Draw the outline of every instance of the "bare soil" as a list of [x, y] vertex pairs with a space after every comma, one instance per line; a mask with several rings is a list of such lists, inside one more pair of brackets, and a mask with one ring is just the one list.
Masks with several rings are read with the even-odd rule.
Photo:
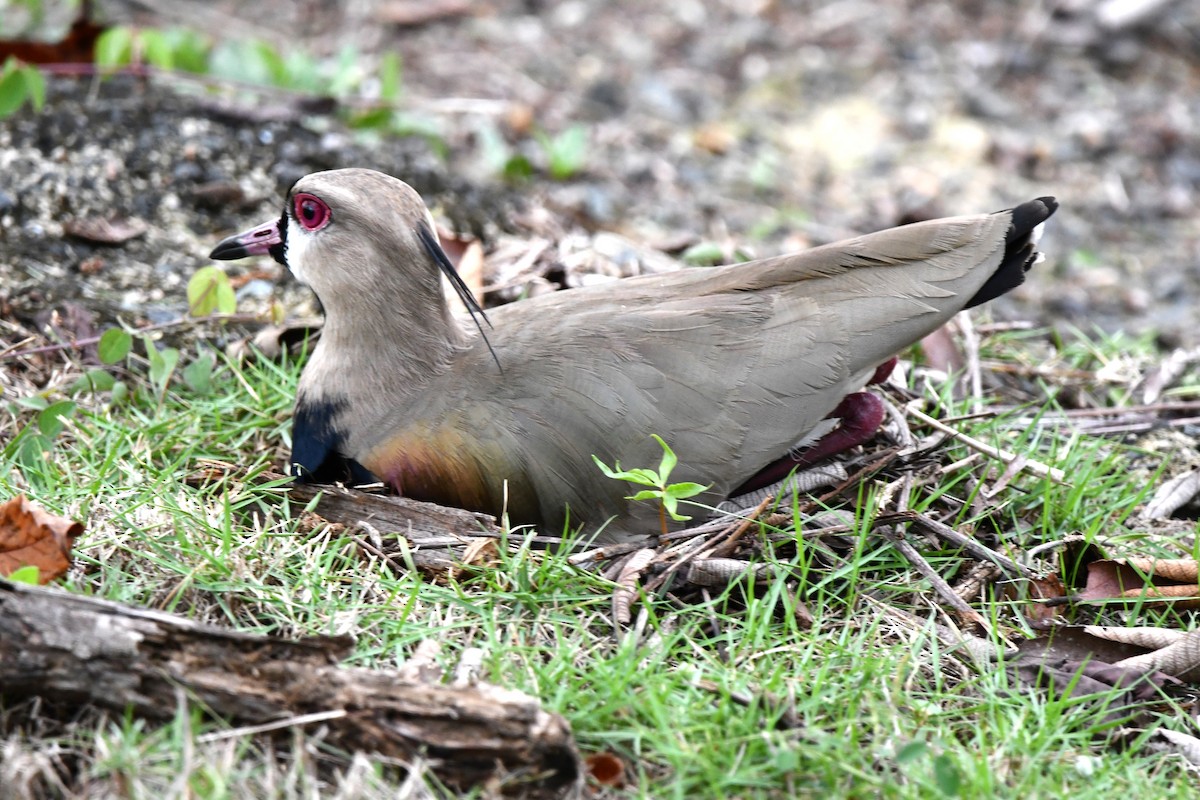
[[[196, 26], [218, 38], [235, 31], [323, 55], [353, 43], [368, 69], [378, 54], [394, 50], [403, 57], [404, 110], [439, 131], [437, 138], [384, 138], [347, 131], [320, 104], [278, 93], [248, 97], [177, 77], [53, 78], [45, 109], [0, 121], [0, 314], [28, 323], [69, 302], [95, 325], [118, 314], [133, 322], [163, 321], [184, 312], [186, 282], [219, 237], [274, 216], [287, 185], [307, 171], [344, 166], [369, 166], [401, 176], [424, 194], [450, 228], [480, 235], [493, 255], [502, 242], [539, 237], [555, 244], [539, 260], [539, 274], [552, 282], [573, 282], [561, 263], [564, 239], [585, 250], [603, 232], [622, 234], [641, 251], [677, 252], [700, 239], [760, 257], [922, 218], [991, 210], [1049, 193], [1063, 202], [1044, 241], [1050, 258], [1023, 288], [996, 305], [996, 314], [1056, 326], [1156, 332], [1164, 345], [1196, 344], [1200, 250], [1197, 200], [1200, 172], [1200, 7], [1183, 3], [984, 2], [699, 0], [659, 4], [589, 0], [470, 3], [321, 2], [199, 5], [160, 0], [131, 6], [101, 2], [96, 15], [106, 22]], [[565, 180], [552, 180], [543, 169], [521, 184], [504, 181], [486, 144], [491, 135], [544, 168], [545, 156], [532, 131], [558, 132], [584, 124], [589, 141], [585, 169]], [[311, 299], [271, 262], [230, 265], [247, 308], [278, 298], [294, 313], [311, 312]], [[115, 246], [70, 237], [63, 225], [95, 216], [146, 222], [146, 233]], [[1142, 5], [1154, 11], [1136, 24], [1102, 15]], [[417, 24], [390, 23], [400, 8], [417, 9]]]

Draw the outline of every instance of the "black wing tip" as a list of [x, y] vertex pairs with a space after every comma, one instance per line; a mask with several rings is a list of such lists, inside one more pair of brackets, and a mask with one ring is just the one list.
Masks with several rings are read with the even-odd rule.
[[986, 282], [968, 302], [964, 308], [972, 308], [994, 299], [1010, 291], [1023, 283], [1027, 272], [1038, 259], [1035, 234], [1037, 227], [1046, 221], [1060, 206], [1053, 196], [1045, 196], [1018, 205], [1007, 212], [1011, 219], [1005, 241], [1005, 252], [1000, 264]]
[[1006, 239], [1009, 244], [1016, 243], [1029, 236], [1037, 225], [1042, 223], [1055, 213], [1060, 205], [1054, 196], [1045, 196], [1018, 205], [1011, 210], [1011, 224]]

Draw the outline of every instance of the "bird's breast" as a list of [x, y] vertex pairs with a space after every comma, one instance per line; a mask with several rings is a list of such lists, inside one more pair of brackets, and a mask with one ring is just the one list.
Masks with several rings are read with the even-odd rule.
[[361, 460], [364, 466], [405, 497], [499, 515], [504, 511], [504, 483], [524, 485], [523, 476], [511, 468], [503, 454], [471, 436], [467, 431], [450, 423], [436, 426], [412, 425], [391, 434], [370, 449]]

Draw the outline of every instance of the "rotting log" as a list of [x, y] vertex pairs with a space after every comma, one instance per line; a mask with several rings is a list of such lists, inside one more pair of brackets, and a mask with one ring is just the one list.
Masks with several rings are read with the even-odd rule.
[[215, 717], [233, 725], [262, 725], [324, 711], [325, 741], [345, 751], [365, 751], [405, 762], [421, 755], [441, 781], [461, 789], [484, 784], [525, 797], [563, 797], [578, 794], [583, 772], [568, 722], [542, 709], [534, 697], [487, 684], [452, 686], [424, 682], [398, 672], [336, 667], [353, 646], [349, 637], [314, 637], [292, 640], [226, 630], [165, 613], [0, 579], [0, 694], [7, 703], [42, 697], [42, 714], [57, 706], [69, 714], [84, 704], [159, 721], [175, 715], [179, 691]]

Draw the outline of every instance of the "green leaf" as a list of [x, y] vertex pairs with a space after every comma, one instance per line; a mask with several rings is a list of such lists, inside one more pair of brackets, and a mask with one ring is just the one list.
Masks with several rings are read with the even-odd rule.
[[391, 51], [383, 55], [381, 60], [379, 74], [381, 98], [389, 103], [395, 103], [400, 94], [401, 76], [401, 67], [402, 63], [399, 54]]
[[656, 434], [651, 434], [652, 438], [661, 446], [664, 452], [658, 471], [659, 483], [665, 483], [670, 474], [673, 470], [677, 463], [677, 458], [673, 451], [661, 437]]
[[280, 52], [270, 44], [264, 41], [259, 41], [252, 45], [266, 70], [269, 77], [268, 83], [278, 86], [286, 86], [288, 79], [287, 65]]
[[160, 392], [164, 391], [179, 360], [180, 350], [173, 348], [165, 348], [158, 352], [158, 359], [152, 361], [150, 372], [151, 382], [158, 388]]
[[49, 405], [38, 414], [37, 423], [39, 432], [49, 438], [54, 438], [62, 431], [65, 425], [63, 418], [73, 413], [77, 406], [74, 401], [64, 400]]
[[356, 47], [352, 44], [346, 44], [339, 51], [333, 75], [329, 83], [328, 92], [335, 97], [340, 97], [348, 95], [361, 83], [364, 72], [360, 65], [361, 61], [360, 54]]
[[230, 314], [236, 310], [236, 297], [228, 276], [218, 266], [210, 265], [197, 270], [188, 282], [187, 293], [189, 314], [196, 316], [205, 316], [217, 311]]
[[160, 350], [152, 339], [148, 336], [143, 336], [143, 343], [145, 347], [149, 364], [149, 373], [150, 381], [160, 393], [165, 391], [169, 379], [179, 359], [179, 351], [174, 348], [165, 348]]
[[23, 67], [19, 71], [25, 83], [27, 97], [31, 102], [36, 112], [43, 108], [45, 100], [45, 80], [40, 70], [31, 65]]
[[905, 745], [896, 753], [895, 760], [900, 764], [905, 764], [912, 763], [928, 755], [930, 749], [927, 743], [922, 740], [914, 740]]
[[132, 348], [132, 336], [124, 330], [119, 328], [110, 328], [102, 334], [98, 344], [98, 355], [102, 363], [109, 365], [114, 364], [124, 359]]
[[0, 75], [0, 118], [6, 117], [17, 111], [26, 99], [28, 90], [25, 80], [21, 74], [21, 68], [14, 66], [11, 61]]
[[44, 397], [40, 395], [34, 395], [30, 396], [18, 398], [13, 402], [19, 407], [37, 410], [46, 409], [49, 405], [49, 401]]
[[262, 85], [280, 85], [287, 74], [286, 65], [277, 52], [267, 44], [260, 41], [226, 40], [219, 43], [210, 54], [208, 63], [210, 75], [231, 80]]
[[521, 182], [532, 177], [534, 173], [534, 167], [532, 163], [524, 154], [515, 153], [504, 162], [502, 173], [503, 179], [513, 182]]
[[551, 139], [540, 133], [537, 137], [549, 159], [549, 167], [552, 178], [561, 180], [569, 178], [582, 169], [586, 160], [587, 140], [588, 136], [586, 128], [577, 124]]
[[115, 378], [106, 370], [102, 368], [91, 368], [74, 382], [69, 390], [71, 394], [86, 392], [99, 392], [111, 390], [115, 382]]
[[111, 405], [119, 405], [126, 401], [129, 395], [129, 390], [127, 384], [122, 381], [118, 381], [113, 384], [111, 395]]
[[948, 797], [960, 797], [962, 787], [962, 776], [958, 766], [949, 754], [941, 753], [933, 758], [933, 769], [935, 782], [942, 794]]
[[355, 115], [347, 121], [352, 129], [367, 129], [384, 128], [392, 123], [394, 111], [386, 107], [377, 107]]
[[687, 264], [693, 266], [715, 266], [725, 263], [725, 254], [720, 246], [712, 242], [704, 241], [691, 246], [684, 251], [679, 258]]
[[638, 492], [634, 495], [626, 497], [627, 499], [635, 501], [658, 499], [663, 496], [661, 491], [656, 489], [646, 489]]
[[616, 479], [617, 475], [616, 470], [619, 470], [619, 462], [615, 465], [616, 469], [610, 468], [594, 454], [592, 456], [593, 460], [598, 467], [605, 475], [607, 477]]
[[180, 28], [174, 28], [163, 32], [164, 38], [172, 53], [175, 69], [200, 74], [207, 72], [208, 68], [208, 57], [211, 50], [211, 44], [202, 34], [188, 29]]
[[7, 579], [13, 582], [29, 585], [39, 585], [40, 572], [38, 567], [33, 565], [26, 565], [15, 570], [7, 575]]
[[320, 94], [324, 92], [326, 83], [317, 62], [310, 54], [300, 51], [290, 51], [284, 59], [284, 67], [288, 88], [313, 94]]
[[681, 482], [679, 483], [671, 484], [665, 487], [665, 495], [674, 498], [684, 499], [695, 496], [702, 493], [708, 489], [708, 486], [692, 482]]
[[215, 358], [212, 353], [205, 353], [195, 359], [183, 369], [182, 376], [189, 387], [199, 395], [203, 396], [211, 393], [212, 385], [211, 380]]
[[664, 495], [661, 501], [664, 508], [672, 519], [676, 521], [684, 521], [692, 519], [691, 516], [679, 514], [677, 511], [678, 500], [674, 497], [668, 495]]
[[174, 52], [170, 42], [164, 33], [155, 29], [143, 29], [138, 32], [137, 40], [141, 53], [142, 59], [147, 63], [162, 70], [172, 70], [175, 66]]
[[105, 30], [96, 41], [94, 58], [96, 66], [107, 69], [115, 69], [130, 63], [132, 55], [133, 33], [131, 28], [123, 26], [117, 26]]

